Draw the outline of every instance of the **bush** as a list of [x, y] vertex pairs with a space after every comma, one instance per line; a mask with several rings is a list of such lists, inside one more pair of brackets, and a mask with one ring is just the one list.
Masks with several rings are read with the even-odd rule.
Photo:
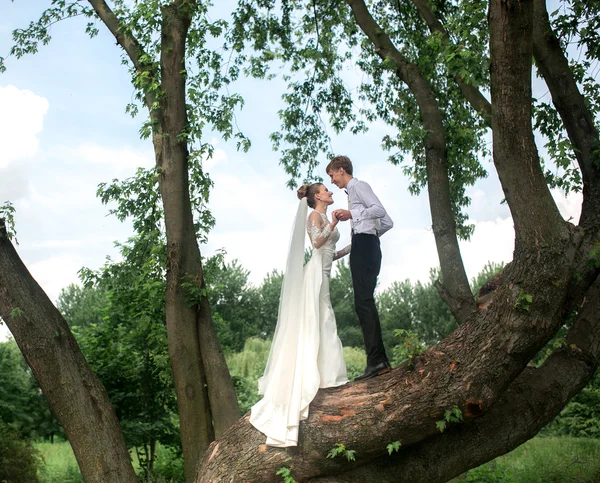
[[39, 481], [38, 476], [38, 471], [42, 462], [40, 455], [33, 447], [29, 441], [21, 439], [0, 419], [0, 481], [7, 483], [36, 483]]
[[180, 452], [172, 448], [159, 445], [157, 449], [157, 457], [153, 469], [152, 474], [148, 481], [159, 483], [165, 482], [172, 483], [184, 483], [185, 481], [183, 457]]
[[366, 366], [366, 356], [365, 352], [362, 348], [350, 347], [344, 347], [344, 356], [346, 364], [348, 378], [352, 380], [359, 375], [363, 373]]
[[556, 419], [544, 428], [543, 434], [557, 436], [566, 436], [590, 438], [600, 438], [600, 371], [597, 371], [590, 383], [567, 404]]

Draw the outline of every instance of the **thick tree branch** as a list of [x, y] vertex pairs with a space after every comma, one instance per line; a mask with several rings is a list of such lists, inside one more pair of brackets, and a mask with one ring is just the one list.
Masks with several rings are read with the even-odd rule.
[[[454, 78], [464, 96], [472, 107], [481, 115], [487, 125], [491, 128], [492, 110], [491, 105], [476, 86], [467, 83], [459, 73], [455, 73]], [[447, 43], [452, 44], [449, 34], [435, 15], [431, 8], [430, 0], [411, 0], [414, 4], [432, 32], [438, 32]]]
[[551, 27], [545, 0], [534, 0], [533, 48], [536, 64], [550, 91], [553, 102], [562, 120], [574, 150], [582, 174], [584, 199], [580, 221], [580, 225], [586, 229], [592, 227], [596, 230], [600, 227], [600, 149], [599, 132], [594, 123], [593, 116], [580, 92], [562, 48]]
[[491, 94], [493, 110], [492, 128], [493, 136], [493, 158], [514, 223], [516, 236], [515, 260], [522, 255], [528, 256], [542, 244], [549, 244], [565, 236], [566, 226], [550, 193], [541, 168], [532, 130], [531, 79], [533, 0], [519, 0], [508, 2], [501, 0], [491, 0], [489, 13], [491, 65]]
[[0, 218], [0, 316], [7, 325], [35, 376], [55, 416], [61, 423], [72, 446], [85, 481], [101, 483], [109, 481], [137, 482], [120, 427], [104, 387], [85, 360], [65, 320], [30, 274], [7, 237], [4, 221]]
[[[343, 443], [361, 455], [363, 463], [385, 455], [386, 444], [398, 440], [405, 446], [415, 444], [437, 434], [435, 422], [441, 419], [445, 410], [455, 406], [461, 409], [466, 421], [472, 421], [491, 410], [506, 389], [564, 322], [564, 301], [576, 249], [570, 246], [560, 253], [542, 248], [540, 261], [524, 259], [518, 268], [506, 267], [499, 287], [495, 289], [486, 309], [480, 311], [439, 344], [415, 359], [414, 368], [404, 367], [396, 368], [388, 375], [336, 389], [320, 391], [312, 403], [309, 419], [301, 424], [299, 448], [287, 451], [264, 447], [264, 436], [253, 428], [246, 417], [239, 421], [221, 438], [210, 446], [203, 459], [197, 482], [226, 481], [233, 477], [235, 481], [276, 482], [274, 474], [293, 455], [294, 472], [300, 480], [347, 471], [348, 463], [324, 458], [337, 443]], [[523, 306], [521, 285], [525, 278], [534, 297], [531, 305]], [[235, 475], [230, 475], [231, 468], [237, 468]], [[573, 237], [573, 244], [580, 242]]]
[[445, 292], [453, 303], [449, 306], [453, 314], [460, 323], [464, 322], [474, 310], [475, 306], [462, 259], [456, 233], [456, 225], [452, 209], [445, 135], [442, 116], [433, 91], [417, 66], [407, 61], [394, 45], [389, 37], [372, 16], [363, 0], [346, 0], [358, 25], [372, 43], [378, 56], [385, 62], [391, 62], [397, 75], [409, 88], [415, 97], [421, 113], [426, 134], [424, 143], [427, 168], [428, 190], [433, 228], [442, 273]]
[[[539, 369], [528, 367], [510, 386], [490, 411], [469, 423], [453, 426], [443, 434], [432, 437], [419, 444], [405, 448], [391, 456], [384, 456], [372, 463], [332, 478], [326, 477], [312, 479], [310, 483], [378, 483], [384, 481], [409, 481], [413, 483], [422, 483], [447, 481], [469, 469], [480, 465], [510, 451], [531, 438], [548, 423], [554, 419], [570, 399], [581, 390], [594, 374], [600, 357], [600, 279], [586, 293], [578, 316], [567, 336], [566, 347], [555, 350]], [[362, 458], [358, 453], [357, 460]]]

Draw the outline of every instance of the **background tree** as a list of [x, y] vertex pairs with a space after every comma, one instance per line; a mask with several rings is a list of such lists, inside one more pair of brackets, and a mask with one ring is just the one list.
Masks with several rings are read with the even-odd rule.
[[[166, 317], [170, 356], [181, 424], [181, 435], [187, 479], [193, 478], [197, 460], [214, 436], [222, 433], [240, 416], [232, 381], [227, 369], [211, 317], [197, 237], [202, 227], [212, 222], [205, 204], [211, 182], [202, 169], [202, 158], [211, 155], [212, 147], [202, 141], [203, 129], [207, 124], [226, 138], [237, 136], [240, 147], [247, 149], [249, 142], [234, 130], [232, 112], [243, 100], [220, 90], [239, 74], [236, 64], [222, 72], [220, 52], [210, 49], [210, 39], [221, 35], [224, 25], [221, 20], [212, 21], [207, 13], [207, 5], [193, 0], [175, 0], [162, 4], [152, 0], [139, 2], [132, 6], [119, 0], [110, 5], [103, 0], [69, 3], [62, 0], [52, 0], [38, 21], [13, 34], [15, 42], [10, 54], [17, 57], [36, 52], [40, 43], [45, 44], [50, 40], [49, 27], [64, 18], [83, 16], [100, 21], [113, 35], [124, 52], [123, 59], [129, 67], [138, 102], [148, 110], [148, 119], [141, 131], [143, 137], [152, 137], [156, 158], [155, 170], [140, 170], [134, 178], [101, 187], [101, 195], [105, 201], [119, 201], [118, 216], [133, 218], [137, 234], [143, 237], [154, 231], [163, 229], [166, 236]], [[53, 394], [52, 377], [39, 377], [45, 366], [34, 362], [38, 354], [29, 348], [21, 332], [11, 325], [11, 331], [30, 363], [38, 366], [36, 373], [43, 391]], [[72, 417], [69, 412], [58, 414], [75, 449], [84, 477], [89, 478], [98, 471], [91, 461], [79, 454], [85, 446], [69, 433], [69, 425], [63, 418]], [[34, 295], [14, 294], [3, 302], [2, 314], [6, 316], [23, 296], [34, 300]], [[114, 460], [119, 461], [130, 479], [132, 471], [122, 444], [113, 448], [122, 455]], [[82, 392], [82, 398], [87, 398], [85, 384], [74, 384], [73, 388]], [[94, 22], [89, 22], [87, 30], [93, 37], [98, 31]], [[138, 112], [139, 105], [133, 102], [127, 109], [134, 114]], [[156, 219], [163, 217], [164, 227], [157, 226]], [[111, 431], [115, 436], [120, 431], [112, 425]]]
[[52, 415], [31, 371], [25, 361], [14, 340], [0, 343], [0, 418], [6, 426], [9, 433], [25, 439], [47, 438], [53, 441], [54, 435], [62, 435], [62, 430]]

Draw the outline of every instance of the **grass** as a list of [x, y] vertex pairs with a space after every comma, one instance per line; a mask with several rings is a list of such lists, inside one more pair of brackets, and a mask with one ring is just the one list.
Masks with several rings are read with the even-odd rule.
[[39, 480], [44, 483], [79, 483], [83, 481], [74, 455], [71, 447], [69, 443], [64, 441], [54, 443], [46, 442], [39, 442], [35, 444], [36, 449], [42, 454], [45, 464], [41, 475]]
[[[40, 452], [43, 458], [45, 465], [40, 475], [40, 483], [82, 483], [83, 481], [74, 454], [70, 445], [67, 441], [60, 441], [55, 443], [43, 442], [39, 442], [35, 444], [36, 449]], [[157, 459], [155, 463], [155, 469], [158, 475], [151, 478], [151, 483], [176, 483], [183, 473], [183, 467], [181, 458], [176, 457], [170, 449], [157, 445]], [[134, 451], [131, 451], [132, 461], [135, 471], [140, 475], [140, 468]]]
[[[458, 482], [464, 481], [482, 483], [600, 483], [600, 439], [592, 439], [561, 437], [536, 437], [507, 454], [470, 471], [453, 481]], [[47, 443], [41, 442], [35, 445], [43, 456], [46, 465], [40, 479], [41, 483], [78, 483], [82, 482], [75, 458], [68, 442]], [[168, 465], [174, 460], [167, 449], [159, 448], [157, 466]], [[169, 479], [161, 478], [153, 481], [172, 481]]]
[[596, 439], [561, 437], [536, 437], [507, 454], [468, 472], [460, 478], [452, 481], [463, 481], [483, 483], [493, 482], [510, 483], [600, 483], [600, 440]]

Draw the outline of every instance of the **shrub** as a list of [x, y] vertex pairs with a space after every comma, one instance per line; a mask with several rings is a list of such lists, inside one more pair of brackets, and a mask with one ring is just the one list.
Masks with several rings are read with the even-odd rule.
[[33, 447], [29, 441], [21, 439], [0, 419], [0, 481], [7, 483], [36, 483], [39, 481], [38, 476], [38, 471], [42, 462], [39, 453]]

